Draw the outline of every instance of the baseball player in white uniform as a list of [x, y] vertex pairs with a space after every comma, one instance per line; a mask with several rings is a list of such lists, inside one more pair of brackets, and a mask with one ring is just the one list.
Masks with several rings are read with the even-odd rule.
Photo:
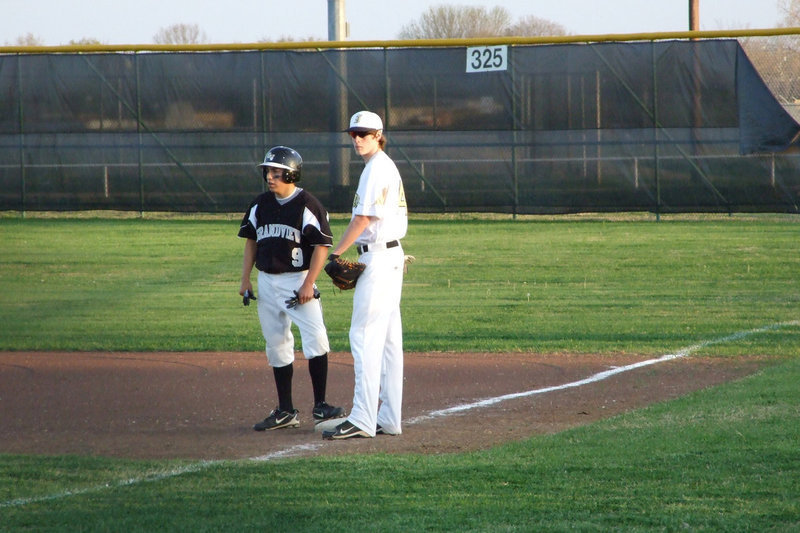
[[347, 131], [351, 136], [354, 148], [366, 164], [361, 174], [354, 201], [351, 221], [328, 259], [335, 259], [355, 243], [360, 259], [366, 266], [355, 287], [349, 340], [354, 361], [355, 383], [352, 411], [345, 421], [332, 430], [323, 432], [323, 439], [334, 440], [356, 437], [373, 437], [377, 434], [400, 434], [403, 373], [402, 329], [400, 307], [405, 257], [400, 241], [406, 234], [408, 223], [406, 198], [401, 177], [394, 163], [383, 150], [385, 143], [382, 121], [377, 114], [361, 110], [352, 116]]

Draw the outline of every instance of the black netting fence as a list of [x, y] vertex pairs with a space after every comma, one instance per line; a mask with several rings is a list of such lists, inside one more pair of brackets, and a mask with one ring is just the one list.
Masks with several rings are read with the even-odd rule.
[[800, 159], [795, 146], [800, 127], [791, 114], [796, 98], [772, 92], [736, 39], [604, 43], [298, 50], [268, 49], [237, 51], [4, 54], [0, 59], [0, 210], [101, 210], [239, 212], [263, 187], [256, 165], [270, 146], [284, 144], [296, 148], [304, 158], [302, 185], [319, 197], [330, 211], [348, 211], [362, 165], [344, 131], [351, 113], [368, 108], [384, 117], [389, 153], [401, 170], [412, 211], [481, 211], [511, 213], [556, 213], [590, 211], [756, 211], [797, 212], [800, 201]]

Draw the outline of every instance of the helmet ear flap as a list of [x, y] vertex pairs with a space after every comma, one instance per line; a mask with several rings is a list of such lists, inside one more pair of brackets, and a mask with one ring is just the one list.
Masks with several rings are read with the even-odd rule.
[[293, 169], [292, 171], [284, 169], [282, 176], [282, 179], [287, 183], [293, 183], [299, 180], [299, 173]]
[[277, 146], [270, 149], [267, 153], [263, 162], [260, 166], [264, 167], [263, 176], [266, 181], [268, 173], [265, 167], [275, 167], [283, 170], [281, 175], [283, 180], [287, 183], [293, 183], [299, 181], [301, 177], [302, 158], [296, 150], [285, 146]]

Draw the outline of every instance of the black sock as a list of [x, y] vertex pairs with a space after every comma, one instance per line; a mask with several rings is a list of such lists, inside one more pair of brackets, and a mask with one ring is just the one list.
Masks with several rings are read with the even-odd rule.
[[289, 412], [293, 411], [292, 392], [293, 363], [282, 367], [273, 367], [273, 371], [276, 385], [279, 402], [279, 410]]
[[308, 366], [311, 379], [315, 405], [325, 401], [328, 366], [328, 357], [326, 353], [312, 358], [308, 360]]

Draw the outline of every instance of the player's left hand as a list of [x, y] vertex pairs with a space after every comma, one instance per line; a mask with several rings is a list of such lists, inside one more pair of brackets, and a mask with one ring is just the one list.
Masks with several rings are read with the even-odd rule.
[[366, 268], [366, 264], [341, 258], [338, 254], [330, 254], [327, 263], [324, 268], [325, 272], [330, 276], [334, 284], [342, 290], [347, 290], [354, 289], [358, 279]]
[[248, 289], [244, 291], [243, 296], [243, 304], [244, 306], [248, 306], [250, 302], [250, 300], [257, 300], [256, 296], [254, 295], [250, 289]]
[[[291, 309], [295, 307], [301, 303], [300, 298], [298, 291], [293, 291], [295, 295], [294, 297], [289, 299], [285, 300], [285, 302], [287, 309]], [[320, 293], [318, 289], [314, 286], [313, 293], [313, 298], [317, 299], [320, 298]]]

